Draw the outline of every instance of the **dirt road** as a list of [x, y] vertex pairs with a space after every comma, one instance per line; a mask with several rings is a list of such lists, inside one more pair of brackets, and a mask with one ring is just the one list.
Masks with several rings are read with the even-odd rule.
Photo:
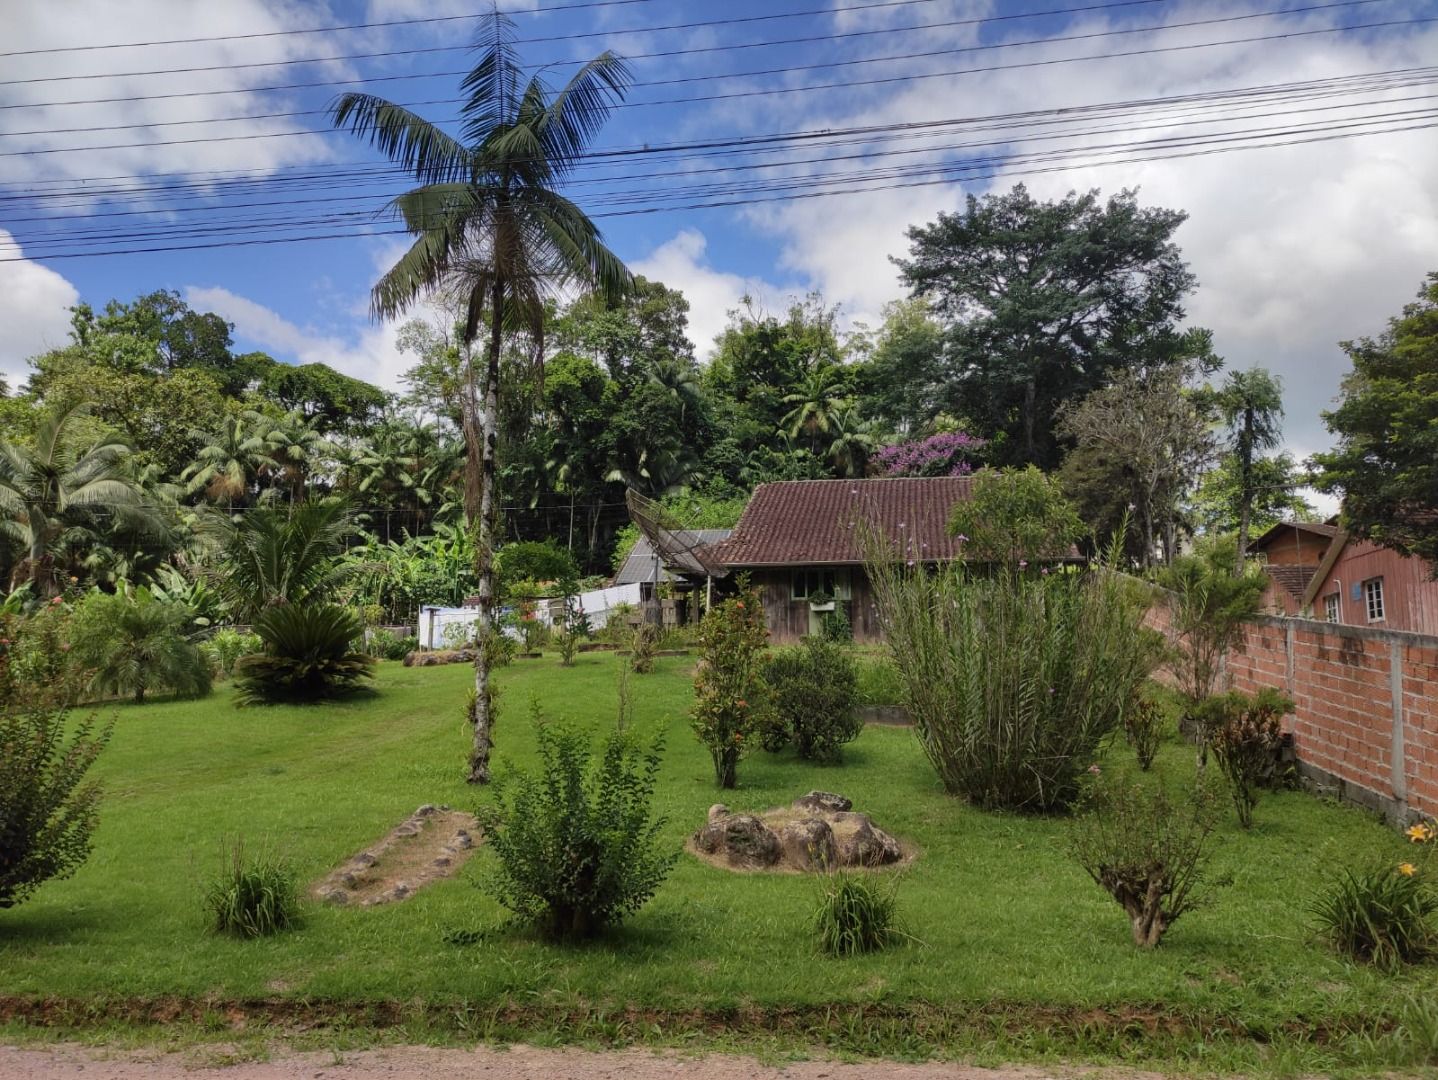
[[215, 1064], [218, 1051], [201, 1048], [183, 1053], [108, 1051], [72, 1046], [0, 1047], [0, 1080], [409, 1080], [703, 1080], [1079, 1080], [1086, 1077], [1121, 1077], [1125, 1080], [1160, 1080], [1152, 1074], [1075, 1069], [1054, 1071], [1026, 1068], [989, 1069], [943, 1064], [801, 1062], [780, 1067], [762, 1064], [752, 1058], [724, 1055], [691, 1057], [636, 1050], [605, 1052], [527, 1047], [458, 1049], [423, 1047], [394, 1047], [353, 1053], [277, 1051], [266, 1060]]

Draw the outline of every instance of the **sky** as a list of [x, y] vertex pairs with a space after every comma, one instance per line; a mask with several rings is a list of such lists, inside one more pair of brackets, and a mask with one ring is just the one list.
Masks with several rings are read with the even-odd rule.
[[[730, 0], [506, 0], [524, 60], [557, 84], [605, 48], [629, 58], [635, 83], [567, 190], [633, 270], [682, 290], [691, 303], [690, 332], [701, 358], [745, 295], [770, 312], [813, 290], [841, 308], [845, 325], [878, 324], [884, 304], [903, 295], [891, 258], [907, 253], [906, 229], [1021, 181], [1047, 199], [1075, 190], [1137, 188], [1140, 202], [1187, 212], [1176, 239], [1200, 281], [1186, 308], [1190, 324], [1208, 327], [1230, 367], [1268, 366], [1284, 381], [1287, 447], [1301, 458], [1330, 444], [1321, 416], [1349, 366], [1338, 342], [1381, 332], [1438, 263], [1438, 67], [1438, 0], [1254, 0]], [[203, 6], [184, 0], [70, 0], [63, 5], [0, 1], [0, 366], [13, 387], [23, 379], [27, 357], [65, 342], [69, 305], [170, 289], [234, 322], [237, 345], [296, 363], [319, 361], [391, 389], [412, 361], [395, 349], [397, 327], [369, 318], [368, 290], [404, 247], [382, 207], [406, 184], [354, 135], [331, 130], [324, 110], [341, 91], [381, 94], [451, 128], [483, 5], [461, 0], [232, 0]], [[755, 146], [759, 137], [824, 131], [837, 134]]]

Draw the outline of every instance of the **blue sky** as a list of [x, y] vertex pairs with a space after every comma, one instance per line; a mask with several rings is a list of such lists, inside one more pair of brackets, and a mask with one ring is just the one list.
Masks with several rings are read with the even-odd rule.
[[[640, 157], [587, 169], [571, 194], [596, 212], [647, 206], [658, 191], [692, 204], [695, 185], [740, 182], [748, 192], [814, 190], [815, 175], [832, 174], [819, 188], [866, 187], [862, 193], [600, 219], [612, 247], [636, 269], [684, 290], [692, 302], [692, 334], [702, 354], [742, 294], [777, 309], [791, 296], [818, 289], [851, 320], [872, 323], [900, 292], [889, 257], [905, 251], [904, 228], [1020, 179], [1047, 197], [1075, 188], [1139, 187], [1142, 200], [1190, 211], [1178, 238], [1202, 282], [1189, 310], [1233, 365], [1268, 364], [1285, 378], [1290, 446], [1302, 455], [1327, 443], [1317, 412], [1331, 401], [1346, 365], [1336, 341], [1378, 331], [1438, 265], [1438, 150], [1435, 79], [1422, 73], [1383, 83], [1317, 83], [1438, 63], [1438, 0], [1344, 3], [1031, 0], [733, 0], [725, 6], [691, 0], [564, 3], [509, 3], [525, 59], [560, 78], [605, 47], [632, 57], [636, 85], [595, 144], [600, 150], [812, 130], [969, 119], [970, 124], [893, 139], [877, 135], [760, 155]], [[464, 68], [474, 25], [468, 19], [141, 48], [33, 53], [82, 45], [251, 34], [344, 24], [473, 15], [478, 4], [411, 0], [318, 3], [77, 0], [64, 8], [0, 0], [8, 57], [0, 57], [0, 106], [0, 140], [0, 350], [12, 382], [31, 353], [63, 340], [67, 305], [171, 287], [235, 322], [238, 342], [290, 361], [320, 360], [391, 387], [408, 362], [394, 350], [394, 328], [367, 319], [366, 292], [401, 242], [360, 217], [401, 187], [392, 177], [354, 175], [382, 160], [350, 136], [327, 132], [321, 111], [340, 89], [368, 89], [447, 122]], [[1302, 82], [1314, 92], [1269, 98], [1245, 111], [1142, 107], [1101, 120], [1016, 124], [1011, 114]], [[344, 239], [89, 258], [46, 257], [94, 247], [121, 227], [144, 233], [123, 248], [345, 231]], [[1251, 142], [1314, 139], [1297, 146], [1160, 159], [1150, 140], [1231, 138], [1246, 131]], [[854, 175], [897, 168], [907, 188]], [[932, 184], [943, 167], [971, 169], [973, 179]], [[81, 106], [55, 103], [98, 98], [130, 98]], [[226, 172], [232, 185], [194, 186]], [[306, 81], [344, 84], [266, 89]], [[1055, 162], [1024, 165], [1061, 149]]]

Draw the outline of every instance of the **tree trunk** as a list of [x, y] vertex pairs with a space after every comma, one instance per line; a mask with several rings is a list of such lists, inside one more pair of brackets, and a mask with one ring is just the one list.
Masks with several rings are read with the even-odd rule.
[[1036, 464], [1035, 430], [1036, 396], [1036, 379], [1031, 373], [1025, 384], [1022, 421], [1023, 427], [1024, 449], [1026, 464]]
[[[471, 783], [488, 783], [495, 700], [490, 686], [493, 652], [496, 646], [494, 548], [496, 528], [496, 507], [495, 492], [499, 378], [504, 296], [502, 284], [496, 282], [491, 297], [491, 324], [483, 391], [483, 410], [478, 427], [481, 439], [478, 456], [476, 566], [478, 582], [479, 615], [476, 624], [475, 696], [472, 717], [474, 729], [467, 781]], [[476, 463], [472, 447], [469, 457], [471, 467]]]
[[1246, 410], [1244, 416], [1244, 424], [1239, 443], [1240, 469], [1240, 525], [1235, 567], [1235, 574], [1243, 575], [1252, 499], [1253, 414], [1252, 410]]
[[47, 531], [43, 525], [37, 528], [32, 521], [32, 539], [30, 551], [30, 578], [33, 590], [37, 599], [48, 600], [59, 591], [54, 588], [54, 575], [45, 540]]

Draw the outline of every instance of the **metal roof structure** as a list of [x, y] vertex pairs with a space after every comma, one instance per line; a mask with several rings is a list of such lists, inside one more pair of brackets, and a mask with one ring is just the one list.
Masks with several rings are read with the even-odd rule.
[[706, 544], [698, 532], [684, 528], [670, 513], [657, 503], [630, 489], [626, 493], [626, 503], [630, 516], [658, 554], [664, 567], [679, 575], [721, 578], [728, 574], [727, 567], [709, 554]]
[[[666, 582], [675, 580], [676, 576], [664, 567], [662, 558], [657, 555], [647, 536], [641, 535], [612, 582], [619, 585], [659, 581]], [[732, 529], [700, 529], [691, 531], [705, 545], [711, 545], [728, 538], [732, 534]], [[656, 559], [659, 565], [656, 569]]]

